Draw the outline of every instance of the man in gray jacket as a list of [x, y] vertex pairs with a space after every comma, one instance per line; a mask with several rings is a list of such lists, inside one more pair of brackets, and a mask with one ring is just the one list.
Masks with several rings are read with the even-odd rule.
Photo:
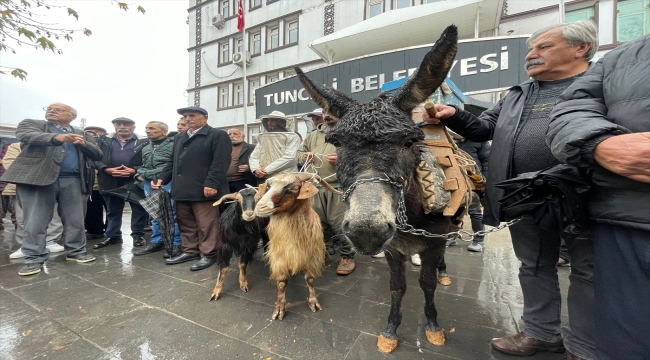
[[607, 54], [580, 79], [575, 82], [562, 94], [561, 99], [551, 114], [552, 121], [548, 129], [547, 142], [553, 153], [559, 160], [584, 169], [591, 174], [593, 190], [588, 206], [589, 217], [593, 220], [594, 262], [593, 270], [596, 355], [598, 359], [647, 359], [650, 353], [650, 223], [650, 34], [622, 45]]
[[[590, 60], [597, 50], [597, 29], [591, 21], [579, 21], [573, 23], [556, 25], [535, 32], [527, 41], [530, 50], [526, 57], [526, 71], [532, 79], [510, 89], [509, 93], [491, 109], [484, 112], [478, 117], [452, 106], [436, 105], [436, 119], [430, 119], [425, 111], [422, 119], [427, 122], [442, 120], [447, 127], [469, 140], [479, 142], [492, 140], [483, 223], [494, 227], [504, 220], [498, 203], [504, 192], [494, 185], [523, 173], [542, 170], [559, 164], [545, 143], [546, 130], [550, 121], [549, 114], [561, 93], [588, 69]], [[540, 351], [563, 352], [566, 348], [569, 359], [593, 359], [593, 302], [591, 241], [584, 235], [567, 241], [571, 262], [570, 286], [567, 299], [569, 322], [561, 331], [561, 298], [558, 282], [557, 266], [560, 244], [560, 233], [543, 230], [529, 214], [510, 228], [514, 253], [521, 262], [519, 278], [524, 300], [523, 319], [525, 326], [520, 333], [491, 340], [492, 347], [498, 351], [517, 356], [528, 356]]]
[[16, 136], [22, 143], [22, 150], [12, 165], [3, 175], [2, 180], [16, 184], [17, 198], [24, 212], [24, 239], [22, 250], [26, 255], [24, 265], [19, 271], [19, 275], [32, 275], [41, 272], [42, 264], [50, 257], [46, 247], [46, 235], [56, 204], [64, 227], [63, 234], [64, 245], [67, 251], [66, 259], [83, 263], [96, 260], [94, 256], [87, 253], [84, 221], [87, 198], [92, 191], [95, 173], [89, 161], [101, 159], [102, 153], [91, 137], [84, 138], [82, 130], [71, 128], [70, 124], [77, 116], [76, 110], [68, 105], [57, 103], [45, 108], [47, 121], [25, 119], [17, 125]]

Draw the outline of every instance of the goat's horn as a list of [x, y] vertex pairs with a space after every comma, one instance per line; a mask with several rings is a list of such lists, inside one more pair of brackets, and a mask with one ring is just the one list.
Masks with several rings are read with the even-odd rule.
[[227, 194], [222, 197], [217, 201], [214, 204], [213, 202], [213, 206], [217, 206], [221, 204], [223, 201], [228, 200], [232, 200], [236, 199], [237, 192], [232, 194]]
[[320, 180], [320, 178], [316, 175], [312, 173], [303, 172], [301, 173], [294, 173], [293, 176], [294, 174], [296, 178], [301, 181], [305, 181], [309, 180], [314, 179]]
[[255, 190], [257, 192], [258, 192], [258, 188], [254, 187], [253, 186], [249, 184], [245, 184], [245, 185], [247, 188], [251, 188]]
[[321, 178], [317, 176], [315, 177], [322, 186], [329, 191], [335, 194], [342, 195], [340, 194], [344, 194], [340, 191], [335, 189], [326, 181]]

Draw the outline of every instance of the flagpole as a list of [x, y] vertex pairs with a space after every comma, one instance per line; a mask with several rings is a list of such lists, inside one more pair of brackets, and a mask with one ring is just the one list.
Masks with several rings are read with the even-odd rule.
[[[246, 64], [248, 49], [248, 45], [246, 30], [246, 25], [244, 19], [243, 0], [239, 0], [239, 7], [241, 10], [242, 21], [243, 25], [242, 29], [243, 47], [244, 51], [243, 58], [243, 92], [244, 102], [243, 106], [244, 116], [244, 126], [243, 128], [245, 137], [248, 138], [249, 134], [248, 133], [247, 110], [248, 98], [247, 69], [247, 64]], [[252, 143], [250, 138], [248, 141]]]

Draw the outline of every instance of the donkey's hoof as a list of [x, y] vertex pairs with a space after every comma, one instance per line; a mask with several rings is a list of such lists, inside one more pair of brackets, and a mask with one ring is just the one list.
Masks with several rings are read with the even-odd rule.
[[434, 332], [429, 330], [425, 330], [425, 333], [428, 341], [433, 344], [438, 346], [442, 346], [445, 344], [445, 340], [444, 329]]
[[451, 281], [450, 277], [445, 275], [446, 276], [438, 276], [438, 283], [444, 286], [448, 286], [451, 285], [452, 281]]
[[380, 334], [378, 338], [377, 346], [380, 351], [384, 353], [389, 353], [393, 351], [397, 346], [398, 344], [398, 340], [397, 338], [393, 339], [387, 338]]

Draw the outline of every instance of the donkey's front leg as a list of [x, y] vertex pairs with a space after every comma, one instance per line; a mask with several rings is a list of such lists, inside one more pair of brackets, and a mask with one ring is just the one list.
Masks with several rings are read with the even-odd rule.
[[438, 283], [444, 286], [450, 286], [452, 282], [446, 270], [446, 265], [444, 256], [444, 254], [440, 260], [440, 263], [438, 267], [438, 271], [437, 278]]
[[386, 353], [390, 353], [397, 347], [398, 343], [397, 329], [401, 323], [402, 315], [400, 311], [402, 299], [406, 291], [406, 283], [404, 261], [404, 256], [396, 250], [386, 250], [385, 254], [389, 266], [390, 272], [391, 307], [387, 326], [383, 332], [379, 335], [377, 345], [380, 351]]
[[421, 289], [424, 293], [425, 301], [425, 314], [427, 321], [425, 332], [427, 339], [432, 344], [440, 346], [444, 345], [445, 339], [444, 330], [437, 324], [437, 312], [434, 301], [434, 295], [439, 279], [437, 275], [439, 263], [444, 264], [444, 246], [427, 250], [420, 254], [422, 263], [419, 281]]

